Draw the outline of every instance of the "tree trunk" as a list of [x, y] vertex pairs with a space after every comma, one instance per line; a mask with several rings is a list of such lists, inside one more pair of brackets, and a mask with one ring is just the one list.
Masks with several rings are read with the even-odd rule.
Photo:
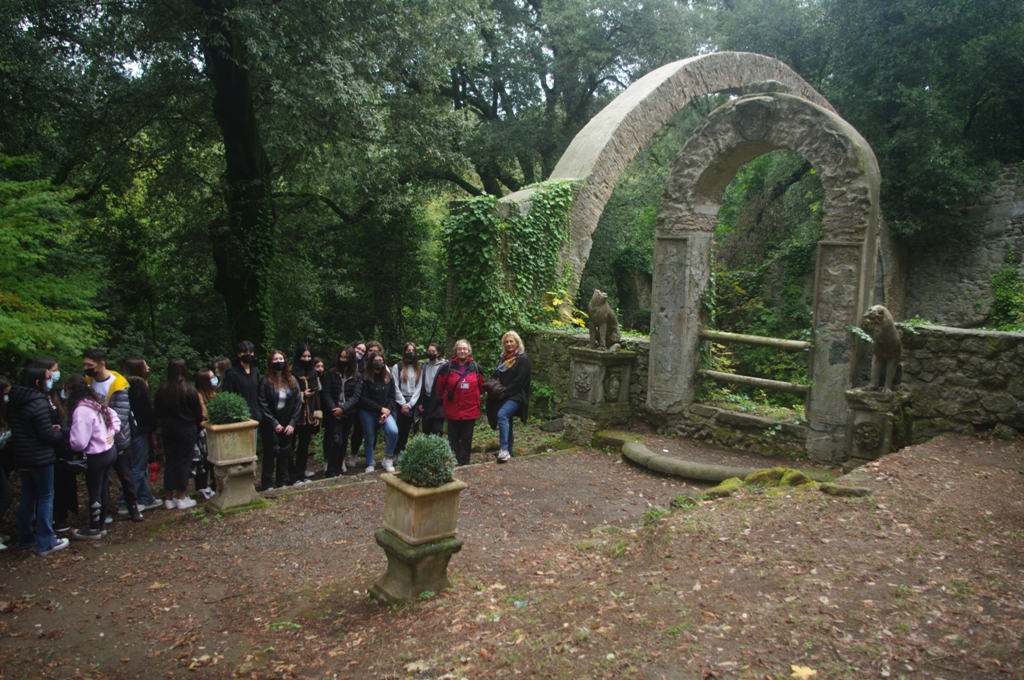
[[228, 219], [211, 222], [209, 230], [217, 272], [214, 283], [215, 289], [223, 295], [226, 303], [230, 336], [233, 344], [244, 339], [265, 350], [271, 319], [267, 286], [267, 274], [272, 256], [271, 247], [275, 229], [275, 213], [271, 190], [271, 166], [261, 139], [256, 118], [253, 90], [246, 65], [247, 53], [243, 38], [234, 34], [224, 16], [225, 6], [215, 0], [195, 0], [206, 15], [208, 29], [200, 34], [206, 74], [214, 88], [213, 112], [223, 137], [226, 169], [222, 179]]

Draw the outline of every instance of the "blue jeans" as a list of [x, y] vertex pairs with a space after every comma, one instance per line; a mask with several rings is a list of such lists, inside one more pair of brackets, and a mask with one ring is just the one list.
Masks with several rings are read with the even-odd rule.
[[512, 419], [519, 409], [520, 403], [514, 400], [506, 400], [499, 409], [497, 416], [497, 420], [499, 435], [499, 449], [511, 453], [514, 442], [514, 434], [513, 430]]
[[[148, 470], [149, 435], [133, 436], [131, 440], [131, 452], [132, 472], [136, 488], [137, 502], [140, 507], [154, 503], [155, 499], [149, 487]], [[123, 490], [119, 496], [118, 507], [125, 507], [126, 503]]]
[[383, 427], [386, 437], [386, 446], [385, 455], [389, 458], [393, 457], [397, 443], [399, 433], [397, 424], [393, 415], [388, 416], [383, 426], [378, 424], [379, 414], [370, 411], [360, 410], [360, 418], [364, 435], [364, 450], [367, 466], [374, 464], [373, 453], [376, 437], [377, 427]]
[[[34, 546], [38, 552], [49, 550], [57, 543], [52, 526], [52, 513], [54, 494], [54, 468], [52, 464], [41, 468], [20, 471], [22, 488], [17, 516], [18, 546], [19, 550], [26, 550]], [[32, 530], [32, 521], [34, 517], [37, 522], [34, 536]]]

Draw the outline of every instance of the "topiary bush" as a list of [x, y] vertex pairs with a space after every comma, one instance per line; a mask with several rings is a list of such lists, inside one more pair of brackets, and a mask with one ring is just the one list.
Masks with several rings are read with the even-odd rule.
[[453, 472], [457, 462], [455, 457], [447, 440], [439, 435], [419, 435], [408, 443], [401, 457], [401, 470], [398, 476], [404, 481], [417, 487], [438, 487], [453, 481]]
[[249, 405], [243, 397], [236, 393], [223, 392], [216, 395], [207, 406], [207, 413], [210, 424], [226, 424], [246, 421], [250, 419], [250, 412]]

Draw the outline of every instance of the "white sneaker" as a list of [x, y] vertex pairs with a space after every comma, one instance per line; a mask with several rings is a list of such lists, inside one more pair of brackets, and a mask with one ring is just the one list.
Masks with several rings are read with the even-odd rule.
[[1, 552], [7, 549], [7, 546], [2, 542], [0, 542], [0, 552]]
[[371, 473], [375, 472], [375, 467], [372, 465], [368, 465], [365, 470], [365, 473]]
[[394, 473], [395, 469], [393, 463], [391, 459], [386, 457], [383, 464], [384, 470], [388, 473]]
[[164, 509], [169, 510], [177, 509], [177, 501], [174, 499], [165, 499], [164, 504]]
[[507, 462], [510, 458], [510, 452], [503, 450], [498, 452], [497, 457], [497, 462], [502, 463]]
[[109, 524], [113, 523], [113, 518], [112, 516], [108, 514], [104, 522], [105, 524]]
[[43, 556], [56, 552], [58, 552], [68, 547], [69, 543], [70, 543], [69, 539], [62, 538], [57, 540], [53, 547], [48, 550], [42, 551], [38, 551], [36, 555]]
[[183, 510], [191, 508], [197, 505], [197, 501], [193, 499], [186, 496], [184, 499], [177, 500], [176, 506], [179, 510]]
[[306, 470], [304, 474], [307, 479], [314, 477], [316, 474], [314, 471], [310, 470]]
[[198, 491], [204, 498], [204, 499], [208, 500], [213, 497], [215, 492], [209, 487], [202, 488]]
[[348, 467], [345, 461], [342, 462], [341, 470], [342, 474], [344, 474], [348, 472]]

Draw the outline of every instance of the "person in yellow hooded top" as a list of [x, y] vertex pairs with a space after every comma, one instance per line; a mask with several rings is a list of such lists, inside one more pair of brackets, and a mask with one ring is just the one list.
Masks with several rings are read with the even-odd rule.
[[[83, 352], [83, 370], [89, 384], [106, 406], [116, 413], [120, 421], [119, 436], [115, 436], [115, 445], [117, 456], [113, 466], [121, 485], [130, 517], [134, 521], [143, 521], [139, 507], [133, 475], [130, 449], [131, 435], [131, 412], [128, 380], [118, 373], [107, 369], [106, 364], [106, 353], [100, 349], [88, 349]], [[111, 523], [113, 518], [108, 515], [104, 522]]]

